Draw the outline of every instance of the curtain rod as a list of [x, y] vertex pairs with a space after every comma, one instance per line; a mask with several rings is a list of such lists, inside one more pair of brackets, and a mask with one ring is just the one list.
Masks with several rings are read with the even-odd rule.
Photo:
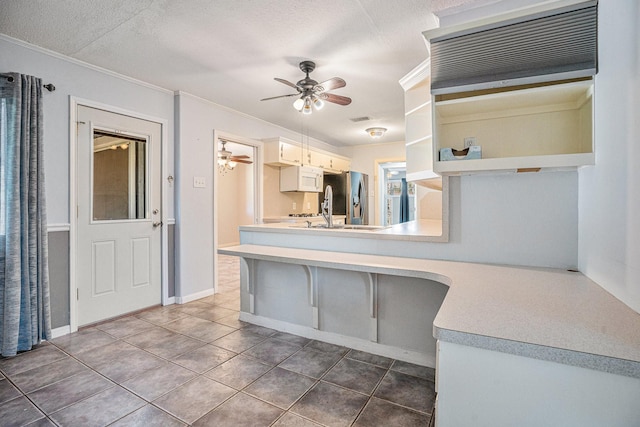
[[[54, 85], [50, 83], [46, 84], [42, 84], [44, 85], [42, 86], [50, 92], [52, 92], [56, 89]], [[14, 77], [10, 75], [2, 73], [0, 73], [0, 76], [6, 78], [8, 82], [12, 83], [14, 81]]]

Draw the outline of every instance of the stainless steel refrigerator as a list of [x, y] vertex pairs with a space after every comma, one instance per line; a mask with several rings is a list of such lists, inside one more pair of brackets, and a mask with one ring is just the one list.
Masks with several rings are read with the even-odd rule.
[[[339, 174], [324, 174], [324, 187], [331, 185], [333, 193], [333, 215], [346, 215], [346, 224], [368, 225], [369, 221], [367, 190], [368, 175], [358, 172], [350, 171]], [[321, 204], [324, 199], [324, 193], [319, 193], [319, 200]]]

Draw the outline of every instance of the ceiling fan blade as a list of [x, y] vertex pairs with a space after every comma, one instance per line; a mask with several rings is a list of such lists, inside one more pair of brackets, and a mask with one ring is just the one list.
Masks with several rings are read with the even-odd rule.
[[341, 105], [348, 105], [352, 102], [351, 98], [343, 96], [333, 94], [329, 93], [321, 93], [316, 96], [325, 101], [335, 103]]
[[297, 96], [300, 94], [298, 93], [294, 93], [296, 94], [291, 94], [279, 96], [265, 98], [260, 100], [261, 101], [271, 100], [274, 99], [286, 97]]
[[277, 77], [273, 79], [275, 80], [289, 86], [293, 88], [298, 89], [297, 85], [286, 80], [279, 78], [278, 79]]
[[236, 159], [232, 159], [232, 161], [234, 161], [238, 163], [248, 164], [252, 164], [253, 162], [248, 160]]
[[319, 92], [323, 92], [328, 91], [346, 86], [346, 82], [341, 78], [337, 77], [334, 77], [330, 79], [320, 83], [314, 86], [314, 91]]
[[251, 158], [247, 155], [233, 155], [232, 154], [231, 159], [249, 159]]

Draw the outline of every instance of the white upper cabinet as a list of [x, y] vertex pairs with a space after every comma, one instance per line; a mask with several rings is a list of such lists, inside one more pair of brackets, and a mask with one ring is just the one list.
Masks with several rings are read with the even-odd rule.
[[349, 158], [314, 148], [306, 147], [294, 141], [282, 137], [264, 139], [265, 164], [276, 166], [306, 165], [323, 169], [327, 173], [339, 173], [350, 170], [351, 162]]
[[[434, 110], [434, 171], [440, 174], [456, 174], [477, 171], [505, 170], [528, 171], [540, 168], [568, 168], [594, 164], [593, 129], [593, 79], [579, 81], [565, 82], [524, 88], [516, 87], [503, 91], [498, 90], [478, 91], [471, 94], [439, 95], [435, 97]], [[463, 150], [465, 138], [475, 138], [475, 145], [480, 145], [482, 152], [482, 159], [439, 161], [440, 149], [445, 148]]]
[[273, 165], [282, 166], [301, 165], [303, 160], [303, 153], [301, 147], [292, 141], [289, 142], [282, 138], [276, 138], [272, 139], [264, 140], [265, 144], [264, 149], [264, 163]]
[[428, 59], [413, 70], [399, 81], [405, 92], [405, 132], [406, 154], [406, 175], [407, 181], [425, 184], [430, 180], [440, 178], [433, 170], [432, 123], [432, 105], [430, 89], [429, 67], [430, 63]]
[[[511, 15], [465, 24], [452, 28], [431, 30], [423, 33], [430, 43], [433, 142], [433, 171], [442, 175], [453, 175], [492, 171], [535, 171], [545, 168], [572, 168], [594, 164], [594, 76], [597, 71], [597, 1], [572, 2], [559, 9], [553, 9], [551, 4], [539, 6], [534, 12], [523, 10]], [[466, 139], [481, 148], [481, 158], [465, 159], [461, 156], [449, 161], [441, 156], [441, 149], [464, 150]]]

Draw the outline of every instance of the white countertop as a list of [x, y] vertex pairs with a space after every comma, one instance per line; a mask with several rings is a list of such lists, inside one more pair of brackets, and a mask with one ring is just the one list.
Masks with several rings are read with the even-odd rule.
[[219, 249], [220, 253], [270, 261], [423, 278], [440, 282], [451, 287], [434, 321], [433, 334], [437, 339], [514, 354], [640, 378], [640, 315], [622, 303], [581, 273], [552, 269], [505, 266], [372, 255], [254, 245], [242, 245]]
[[[447, 241], [448, 235], [442, 236], [442, 223], [438, 220], [430, 220], [423, 219], [395, 225], [382, 229], [371, 231], [344, 229], [306, 228], [294, 225], [290, 223], [274, 223], [239, 226], [240, 231], [254, 231], [293, 234], [303, 234], [308, 233], [338, 236], [343, 236], [348, 232], [350, 237], [377, 239], [405, 240], [438, 242]], [[304, 223], [305, 218], [300, 218], [302, 223]]]
[[[276, 216], [264, 217], [262, 221], [266, 224], [283, 223], [304, 223], [305, 221], [320, 222], [324, 222], [324, 218], [320, 215], [308, 216], [304, 217], [296, 216], [282, 215], [284, 216]], [[347, 217], [344, 215], [333, 215], [334, 220], [343, 220]]]

